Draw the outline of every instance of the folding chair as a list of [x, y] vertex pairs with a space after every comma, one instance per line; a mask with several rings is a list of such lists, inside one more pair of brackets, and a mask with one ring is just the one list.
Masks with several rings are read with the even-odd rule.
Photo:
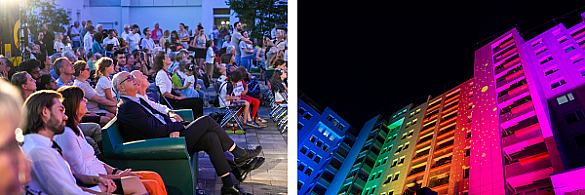
[[[226, 126], [227, 123], [233, 119], [234, 120], [235, 120], [238, 125], [244, 134], [245, 134], [244, 124], [241, 120], [237, 115], [244, 107], [243, 105], [236, 106], [232, 105], [229, 106], [221, 107], [218, 107], [218, 109], [223, 110], [224, 114], [224, 116], [220, 123], [220, 125], [222, 128]], [[221, 95], [220, 94], [221, 88], [225, 86], [226, 84], [227, 83], [223, 83], [217, 90], [217, 96]], [[227, 105], [223, 100], [222, 98], [218, 97], [217, 99], [225, 105]]]
[[158, 102], [167, 106], [172, 110], [174, 110], [174, 109], [168, 100], [161, 92], [159, 86], [156, 86], [156, 93], [158, 93], [159, 101], [161, 102]]

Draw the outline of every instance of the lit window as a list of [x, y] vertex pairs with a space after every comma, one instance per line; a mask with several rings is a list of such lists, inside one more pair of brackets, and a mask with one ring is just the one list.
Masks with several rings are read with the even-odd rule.
[[313, 136], [315, 135], [311, 136], [309, 140], [314, 143], [316, 140], [315, 136]]
[[566, 94], [556, 98], [559, 106], [560, 105], [561, 105], [567, 102], [574, 100], [574, 95], [573, 97], [572, 93], [567, 93], [569, 94]]
[[395, 181], [398, 180], [400, 172], [396, 172], [394, 176], [394, 179], [391, 181]]

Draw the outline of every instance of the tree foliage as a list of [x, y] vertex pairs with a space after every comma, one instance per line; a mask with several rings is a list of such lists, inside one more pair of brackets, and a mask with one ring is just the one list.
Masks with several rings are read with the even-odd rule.
[[61, 32], [65, 32], [65, 26], [69, 25], [71, 20], [67, 15], [65, 10], [61, 8], [57, 8], [54, 0], [29, 0], [28, 3], [29, 11], [27, 12], [27, 16], [30, 32], [37, 35], [41, 28], [43, 23], [47, 23], [48, 31]]
[[269, 33], [276, 23], [283, 24], [287, 23], [287, 12], [288, 6], [286, 1], [278, 0], [226, 0], [226, 4], [236, 13], [245, 30], [251, 31], [253, 32], [249, 35], [254, 38], [262, 38], [263, 34]]

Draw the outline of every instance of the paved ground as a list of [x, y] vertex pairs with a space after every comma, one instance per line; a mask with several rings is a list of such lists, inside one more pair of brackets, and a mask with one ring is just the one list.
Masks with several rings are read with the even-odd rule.
[[[237, 145], [246, 146], [249, 148], [259, 145], [263, 146], [263, 152], [259, 155], [267, 159], [262, 166], [250, 173], [242, 185], [245, 191], [256, 195], [273, 194], [287, 194], [287, 158], [288, 135], [286, 131], [283, 135], [280, 133], [275, 123], [269, 118], [270, 108], [266, 106], [260, 106], [258, 113], [261, 118], [268, 120], [268, 127], [256, 129], [252, 128], [247, 128], [246, 134], [230, 134], [230, 137], [235, 141]], [[221, 179], [217, 176], [208, 156], [203, 152], [199, 152], [199, 173], [198, 184], [199, 194], [203, 194], [210, 195], [215, 194], [219, 195], [222, 184]], [[216, 112], [220, 112], [219, 109], [213, 107], [204, 109], [204, 114]], [[214, 98], [215, 92], [212, 88], [207, 90]], [[262, 86], [262, 92], [268, 89], [266, 86]]]

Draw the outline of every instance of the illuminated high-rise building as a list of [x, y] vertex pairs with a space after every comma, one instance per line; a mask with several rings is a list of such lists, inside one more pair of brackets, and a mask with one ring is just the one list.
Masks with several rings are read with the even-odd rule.
[[516, 29], [512, 29], [475, 51], [473, 66], [474, 77], [456, 87], [417, 106], [410, 105], [397, 111], [394, 115], [386, 119], [375, 117], [358, 133], [367, 135], [364, 144], [356, 144], [352, 150], [359, 146], [358, 155], [345, 158], [342, 166], [351, 167], [347, 174], [337, 174], [333, 180], [343, 177], [343, 184], [332, 186], [327, 190], [328, 194], [372, 194], [379, 195], [412, 194], [419, 188], [428, 187], [439, 194], [482, 194], [522, 195], [539, 194], [581, 194], [585, 192], [585, 138], [585, 21], [568, 28], [559, 24], [526, 41]]

